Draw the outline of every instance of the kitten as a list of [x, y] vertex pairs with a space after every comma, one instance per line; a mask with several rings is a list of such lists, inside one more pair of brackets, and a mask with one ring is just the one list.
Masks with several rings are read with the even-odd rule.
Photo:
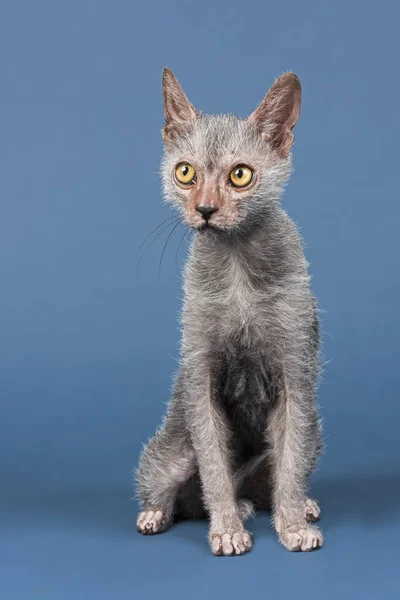
[[293, 132], [300, 110], [301, 86], [296, 74], [286, 73], [276, 80], [258, 108], [246, 120], [230, 115], [204, 115], [191, 105], [173, 74], [165, 68], [163, 76], [165, 154], [162, 167], [164, 195], [183, 215], [188, 225], [196, 231], [185, 270], [182, 344], [180, 367], [164, 423], [144, 449], [137, 472], [138, 495], [142, 508], [136, 525], [142, 534], [154, 534], [165, 530], [177, 516], [210, 516], [209, 542], [214, 555], [240, 555], [251, 549], [252, 539], [242, 523], [256, 509], [270, 509], [280, 542], [291, 551], [310, 551], [323, 545], [323, 535], [313, 523], [320, 517], [318, 504], [306, 496], [307, 478], [314, 469], [321, 450], [321, 428], [315, 400], [316, 381], [319, 373], [319, 327], [316, 303], [309, 286], [308, 267], [297, 230], [278, 202], [290, 172]]

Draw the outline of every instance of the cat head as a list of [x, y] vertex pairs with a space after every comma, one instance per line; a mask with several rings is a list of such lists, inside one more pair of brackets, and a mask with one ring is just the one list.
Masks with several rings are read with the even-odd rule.
[[277, 201], [290, 174], [291, 160], [290, 151], [294, 136], [292, 131], [299, 117], [301, 94], [300, 82], [294, 73], [286, 73], [277, 79], [259, 106], [246, 120], [230, 115], [206, 115], [196, 110], [187, 98], [177, 80], [170, 70], [163, 69], [163, 88], [165, 125], [162, 132], [165, 148], [161, 172], [165, 197], [180, 210], [189, 226], [202, 231], [237, 230], [246, 224], [259, 222], [273, 202]]

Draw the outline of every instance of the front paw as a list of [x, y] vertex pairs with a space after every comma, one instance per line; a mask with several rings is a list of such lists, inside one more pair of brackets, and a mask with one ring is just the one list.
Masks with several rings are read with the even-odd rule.
[[315, 526], [303, 523], [296, 526], [292, 526], [278, 531], [279, 538], [281, 542], [288, 550], [296, 552], [300, 551], [305, 552], [312, 551], [321, 547], [323, 543], [323, 536], [320, 530]]
[[231, 556], [244, 554], [250, 550], [252, 546], [252, 541], [250, 533], [244, 530], [231, 532], [210, 532], [210, 543], [213, 554], [217, 556]]

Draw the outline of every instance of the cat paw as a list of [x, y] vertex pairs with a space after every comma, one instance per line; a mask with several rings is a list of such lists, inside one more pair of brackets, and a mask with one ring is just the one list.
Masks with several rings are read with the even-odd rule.
[[165, 529], [169, 524], [165, 518], [164, 513], [159, 510], [147, 510], [139, 513], [137, 520], [137, 530], [144, 535], [151, 535], [159, 533]]
[[321, 547], [323, 543], [323, 535], [317, 527], [308, 525], [307, 526], [293, 527], [280, 531], [279, 536], [281, 543], [289, 550], [293, 552], [300, 551], [305, 552], [312, 551]]
[[305, 500], [305, 517], [308, 522], [314, 522], [319, 520], [321, 512], [320, 508], [318, 504], [315, 500], [309, 498]]
[[211, 533], [210, 536], [211, 549], [214, 555], [219, 556], [228, 556], [241, 555], [249, 551], [252, 545], [252, 541], [250, 533], [244, 530], [232, 533]]

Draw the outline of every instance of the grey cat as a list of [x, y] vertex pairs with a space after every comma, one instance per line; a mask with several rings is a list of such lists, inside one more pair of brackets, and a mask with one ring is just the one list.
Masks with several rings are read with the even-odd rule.
[[321, 546], [324, 538], [314, 523], [321, 513], [318, 504], [306, 495], [307, 479], [314, 469], [321, 450], [321, 428], [315, 398], [319, 367], [319, 326], [316, 303], [309, 285], [308, 267], [297, 229], [278, 202], [291, 170], [292, 132], [300, 112], [301, 86], [295, 73], [286, 73], [277, 79], [257, 109], [246, 120], [230, 115], [203, 115], [191, 105], [173, 74], [166, 68], [163, 74], [165, 125], [162, 132], [165, 145], [162, 175], [165, 196], [196, 231], [184, 275], [183, 330], [179, 371], [164, 423], [144, 449], [136, 475], [138, 497], [142, 508], [137, 521], [138, 532], [151, 535], [165, 530], [176, 517], [210, 517], [209, 542], [214, 555], [240, 555], [251, 549], [252, 539], [243, 522], [257, 509], [272, 510], [274, 526], [283, 545], [291, 551], [309, 551]]

